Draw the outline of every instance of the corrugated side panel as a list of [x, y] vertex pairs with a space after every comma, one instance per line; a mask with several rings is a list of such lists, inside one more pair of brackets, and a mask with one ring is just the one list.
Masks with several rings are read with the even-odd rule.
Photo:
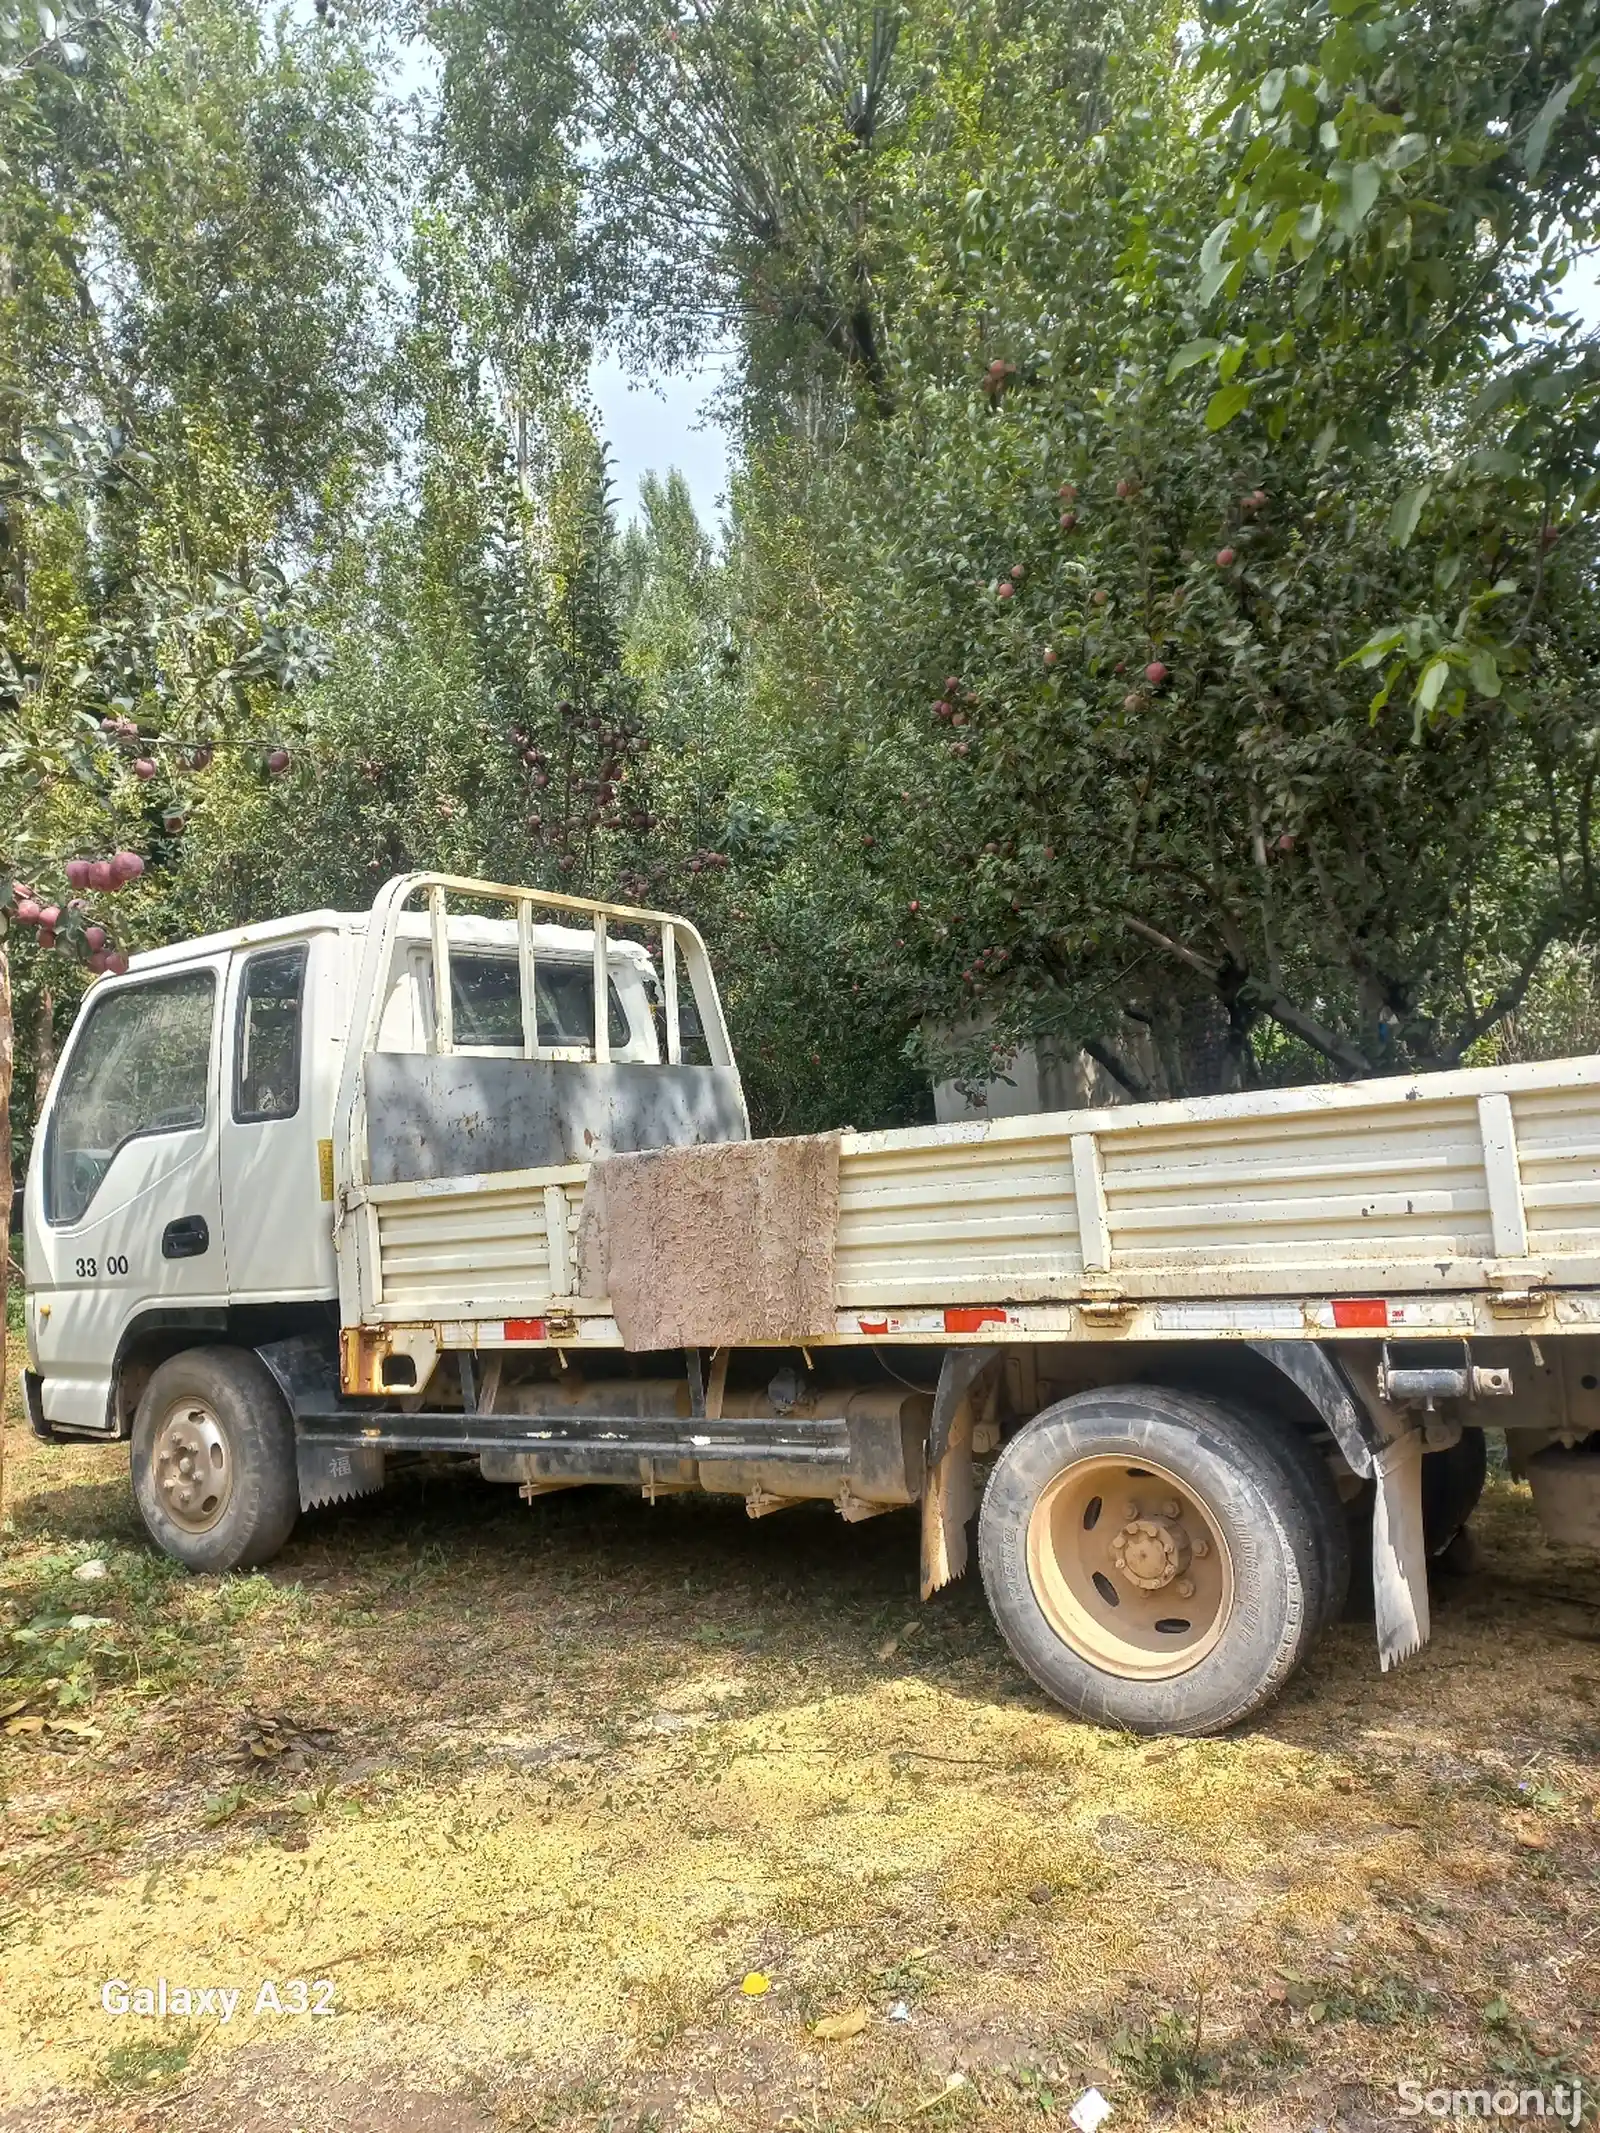
[[[512, 1191], [490, 1190], [437, 1197], [382, 1199], [377, 1205], [384, 1315], [419, 1318], [438, 1315], [473, 1316], [472, 1305], [548, 1301], [552, 1293], [543, 1186]], [[576, 1224], [569, 1196], [569, 1230]]]
[[1366, 1105], [1358, 1112], [1192, 1119], [1099, 1136], [1114, 1263], [1121, 1276], [1194, 1266], [1280, 1269], [1410, 1259], [1456, 1259], [1488, 1255], [1493, 1248], [1476, 1102], [1458, 1099]]
[[940, 1298], [974, 1302], [1047, 1299], [1077, 1291], [1081, 1272], [1069, 1136], [1056, 1129], [1017, 1139], [938, 1144], [925, 1141], [853, 1151], [847, 1143], [841, 1158], [839, 1227], [836, 1250], [836, 1296], [841, 1309]]
[[1511, 1099], [1531, 1254], [1600, 1251], [1600, 1088], [1581, 1086], [1556, 1090], [1521, 1092]]

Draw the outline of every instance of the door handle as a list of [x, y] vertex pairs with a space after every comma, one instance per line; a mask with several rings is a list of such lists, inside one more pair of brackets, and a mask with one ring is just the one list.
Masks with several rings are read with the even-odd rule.
[[173, 1220], [166, 1225], [162, 1238], [162, 1256], [167, 1259], [179, 1259], [203, 1255], [209, 1248], [209, 1229], [205, 1216], [194, 1215]]

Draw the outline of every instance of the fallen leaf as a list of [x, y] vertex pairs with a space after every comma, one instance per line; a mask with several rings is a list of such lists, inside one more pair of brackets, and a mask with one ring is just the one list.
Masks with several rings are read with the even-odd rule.
[[965, 2087], [967, 2076], [958, 2070], [947, 2075], [943, 2089], [915, 2105], [913, 2115], [923, 2113], [934, 2108], [954, 2091]]
[[813, 2035], [824, 2041], [841, 2041], [859, 2034], [868, 2026], [869, 2014], [866, 2007], [860, 2006], [847, 2012], [819, 2020], [813, 2027]]
[[744, 1977], [741, 1987], [743, 1995], [749, 1997], [759, 1997], [771, 1991], [771, 1980], [762, 1972], [751, 1972]]
[[5, 1730], [8, 1735], [30, 1735], [42, 1733], [45, 1725], [45, 1718], [36, 1715], [11, 1718], [5, 1725]]

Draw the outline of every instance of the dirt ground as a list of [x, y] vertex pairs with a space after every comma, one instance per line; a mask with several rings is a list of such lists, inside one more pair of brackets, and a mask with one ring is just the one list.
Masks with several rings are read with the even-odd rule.
[[[1113, 2104], [1109, 2127], [1354, 2128], [1408, 2124], [1396, 2086], [1528, 2086], [1583, 2074], [1600, 2102], [1600, 1570], [1542, 1544], [1522, 1490], [1495, 1482], [1479, 1519], [1487, 1567], [1439, 1593], [1432, 1647], [1392, 1677], [1378, 1674], [1369, 1625], [1341, 1624], [1274, 1711], [1222, 1741], [1148, 1743], [1067, 1720], [1012, 1669], [971, 1580], [918, 1608], [915, 1527], [903, 1514], [848, 1528], [824, 1508], [748, 1521], [741, 1504], [580, 1491], [534, 1503], [447, 1471], [412, 1468], [377, 1499], [308, 1517], [267, 1573], [194, 1579], [153, 1554], [134, 1518], [123, 1449], [40, 1447], [13, 1420], [8, 1433], [0, 1630], [0, 2129], [508, 2133], [515, 2129], [1006, 2128], [1058, 2122], [1093, 2082]], [[167, 2017], [107, 2011], [120, 1993], [164, 1981]]]

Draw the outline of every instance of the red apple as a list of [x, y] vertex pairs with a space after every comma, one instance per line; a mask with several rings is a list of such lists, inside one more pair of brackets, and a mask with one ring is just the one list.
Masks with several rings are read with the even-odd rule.
[[134, 773], [140, 780], [147, 781], [154, 779], [158, 773], [158, 767], [155, 761], [147, 757], [136, 758], [132, 766]]
[[1052, 667], [1057, 663], [1058, 655], [1054, 648], [1047, 646], [1042, 654], [1043, 664], [1047, 667]]
[[59, 906], [53, 903], [43, 907], [40, 911], [39, 922], [42, 928], [53, 930], [59, 925], [61, 917], [61, 911]]
[[1154, 660], [1148, 663], [1144, 671], [1147, 682], [1153, 687], [1159, 687], [1166, 679], [1169, 671], [1165, 664], [1159, 660]]
[[1068, 510], [1060, 514], [1059, 521], [1060, 530], [1064, 532], [1070, 532], [1077, 526], [1077, 515], [1074, 511]]
[[918, 899], [911, 899], [908, 904], [908, 910], [913, 914], [919, 913], [921, 907]]
[[281, 776], [290, 766], [290, 756], [288, 750], [280, 746], [269, 753], [266, 759], [266, 768], [271, 776]]
[[1020, 563], [1011, 566], [1010, 575], [1014, 581], [1020, 581], [1025, 574], [1024, 566]]
[[116, 951], [109, 954], [107, 958], [107, 968], [111, 973], [120, 975], [126, 973], [129, 967], [129, 959], [125, 952]]
[[1115, 495], [1120, 500], [1125, 500], [1132, 494], [1132, 485], [1127, 479], [1122, 479], [1117, 482], [1115, 489]]
[[41, 948], [49, 949], [55, 947], [57, 938], [54, 928], [41, 925], [38, 937]]
[[202, 772], [209, 768], [214, 758], [214, 750], [211, 744], [203, 743], [193, 749], [188, 756], [188, 768], [194, 772]]
[[139, 878], [145, 870], [145, 860], [138, 853], [124, 849], [113, 855], [110, 865], [117, 878], [122, 881], [129, 881]]
[[1058, 490], [1058, 496], [1069, 503], [1075, 499], [1077, 492], [1075, 485], [1069, 481], [1061, 484]]
[[952, 675], [947, 677], [944, 687], [946, 696], [952, 695], [960, 689], [960, 676]]
[[108, 958], [104, 952], [97, 950], [90, 954], [87, 960], [88, 968], [96, 975], [104, 974], [108, 967]]
[[1103, 588], [1097, 588], [1091, 595], [1091, 603], [1102, 608], [1108, 603], [1109, 593]]
[[1225, 546], [1216, 552], [1215, 561], [1218, 568], [1227, 569], [1236, 561], [1235, 550], [1230, 546]]
[[1015, 588], [1009, 581], [1004, 581], [997, 587], [997, 598], [1003, 602], [1013, 599]]
[[103, 893], [111, 890], [119, 885], [119, 878], [109, 861], [101, 860], [90, 863], [87, 871], [86, 886], [93, 890]]
[[86, 926], [84, 933], [85, 945], [95, 953], [104, 948], [107, 936], [103, 927], [96, 923]]
[[14, 916], [19, 924], [31, 926], [39, 924], [41, 917], [41, 907], [37, 901], [31, 898], [20, 898], [17, 903]]
[[65, 874], [68, 885], [73, 888], [83, 888], [89, 885], [90, 862], [80, 857], [66, 861]]
[[186, 818], [180, 809], [169, 809], [164, 812], [162, 818], [164, 830], [170, 835], [178, 835], [184, 830]]
[[1122, 699], [1122, 708], [1127, 712], [1133, 712], [1139, 709], [1142, 700], [1137, 692], [1130, 692]]

